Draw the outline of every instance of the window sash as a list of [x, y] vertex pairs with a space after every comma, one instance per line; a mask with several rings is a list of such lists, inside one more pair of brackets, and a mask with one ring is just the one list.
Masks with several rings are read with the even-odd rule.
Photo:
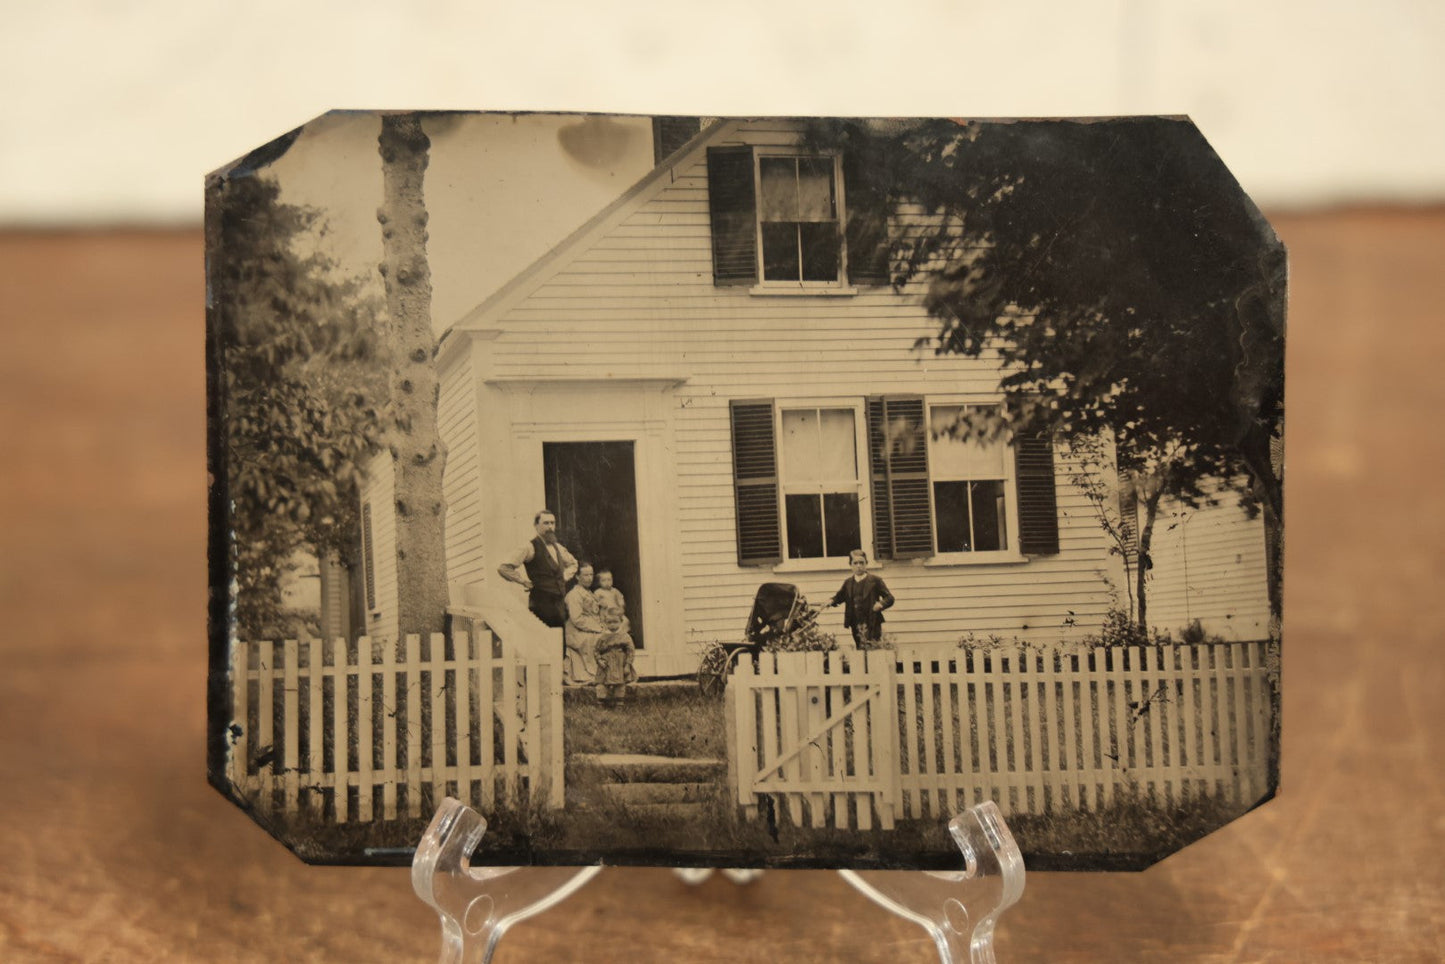
[[[991, 406], [943, 401], [928, 402], [929, 491], [930, 513], [933, 524], [935, 554], [1018, 551], [1016, 545], [1018, 497], [1014, 478], [1012, 446], [1004, 440], [976, 445], [985, 451], [960, 458], [956, 451], [951, 458], [945, 446], [958, 443], [936, 438], [935, 432], [945, 428], [969, 409], [981, 409]], [[1003, 502], [1002, 511], [981, 508], [975, 501], [984, 495], [987, 485], [997, 485]], [[959, 542], [955, 536], [960, 520], [944, 513], [963, 510], [962, 528], [966, 529], [966, 538]], [[962, 506], [958, 505], [958, 483], [963, 483]], [[991, 517], [994, 523], [992, 532], [987, 532], [985, 526]]]
[[[861, 455], [867, 445], [860, 433], [863, 421], [858, 405], [824, 401], [791, 401], [776, 405], [779, 488], [782, 493], [784, 557], [790, 559], [828, 559], [847, 558], [849, 552], [857, 548], [868, 549], [871, 540], [870, 521], [866, 516]], [[826, 464], [821, 452], [825, 441], [823, 412], [846, 412], [850, 417], [850, 431], [852, 475], [797, 479], [799, 473]], [[788, 508], [789, 498], [800, 508], [804, 496], [816, 496], [819, 520], [818, 527], [824, 555], [798, 555], [795, 537], [800, 530], [800, 522]], [[820, 454], [809, 460], [807, 446], [789, 442], [789, 416], [812, 412], [816, 447]], [[855, 522], [845, 530], [857, 533], [856, 544], [844, 547], [831, 544], [830, 532], [838, 539], [846, 528], [837, 524], [838, 497], [850, 498], [852, 506], [845, 510]], [[834, 513], [829, 513], [830, 496], [834, 504]], [[790, 461], [804, 465], [790, 467]]]
[[[842, 231], [844, 203], [839, 158], [834, 155], [811, 155], [756, 149], [754, 161], [756, 216], [757, 279], [760, 285], [836, 287], [844, 283], [846, 246]], [[811, 191], [803, 188], [805, 167], [812, 167], [815, 172], [827, 171], [827, 188], [824, 192], [816, 182]], [[792, 161], [793, 189], [788, 193], [785, 161]]]

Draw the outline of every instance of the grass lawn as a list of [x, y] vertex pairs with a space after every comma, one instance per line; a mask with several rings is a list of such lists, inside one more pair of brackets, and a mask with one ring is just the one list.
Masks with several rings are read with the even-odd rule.
[[565, 695], [565, 748], [569, 757], [578, 754], [620, 753], [724, 760], [727, 750], [722, 700], [703, 696], [694, 682], [673, 684], [651, 684], [631, 687], [628, 701], [611, 708], [599, 705], [591, 687], [568, 690]]

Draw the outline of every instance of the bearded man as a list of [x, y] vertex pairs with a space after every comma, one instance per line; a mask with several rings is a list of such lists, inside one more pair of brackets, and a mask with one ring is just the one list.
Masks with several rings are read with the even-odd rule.
[[577, 571], [578, 563], [574, 556], [556, 540], [556, 516], [545, 508], [534, 516], [535, 537], [512, 554], [498, 569], [500, 577], [523, 586], [529, 591], [529, 610], [548, 627], [563, 628], [567, 618], [565, 603], [566, 584]]

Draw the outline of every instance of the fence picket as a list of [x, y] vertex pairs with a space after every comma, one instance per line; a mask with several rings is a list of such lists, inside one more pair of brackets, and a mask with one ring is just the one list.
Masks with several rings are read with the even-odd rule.
[[299, 691], [298, 673], [299, 641], [286, 639], [283, 644], [283, 682], [282, 686], [283, 724], [280, 759], [283, 794], [283, 810], [291, 812], [297, 808], [299, 784]]
[[478, 752], [481, 776], [478, 803], [488, 813], [495, 806], [497, 766], [500, 762], [496, 755], [496, 736], [499, 723], [495, 702], [496, 665], [495, 656], [497, 641], [491, 629], [485, 627], [478, 630], [478, 649], [480, 662], [477, 673], [477, 700]]
[[277, 752], [274, 737], [274, 663], [275, 643], [264, 642], [259, 649], [257, 685], [258, 707], [257, 730], [257, 781], [260, 792], [258, 801], [263, 811], [268, 812], [274, 808], [274, 762]]
[[336, 823], [346, 823], [349, 815], [349, 785], [347, 777], [349, 770], [349, 747], [348, 720], [350, 703], [347, 644], [344, 639], [339, 638], [334, 641], [333, 678], [333, 729], [332, 733], [333, 767], [332, 775], [333, 801]]
[[945, 820], [951, 818], [960, 808], [957, 799], [957, 781], [955, 775], [960, 771], [955, 751], [955, 730], [963, 717], [956, 697], [957, 683], [954, 663], [950, 660], [940, 664], [943, 670], [938, 677], [939, 701], [938, 714], [941, 727], [941, 761], [936, 784], [940, 810], [937, 816]]
[[919, 696], [923, 718], [918, 722], [923, 735], [919, 768], [916, 773], [921, 817], [925, 812], [936, 820], [941, 810], [942, 790], [937, 777], [940, 773], [937, 761], [937, 751], [936, 726], [942, 721], [936, 719], [934, 687], [937, 677], [933, 670], [935, 663], [925, 660], [919, 664]]
[[[822, 652], [809, 652], [804, 654], [805, 685], [799, 687], [800, 703], [800, 718], [809, 733], [813, 732], [823, 725], [825, 721], [823, 688], [824, 657]], [[805, 748], [800, 759], [805, 779], [817, 786], [823, 782], [825, 770], [823, 748], [831, 735], [825, 731], [809, 746]], [[815, 792], [809, 796], [809, 819], [812, 827], [819, 828], [826, 826], [827, 796], [821, 792]]]
[[502, 743], [502, 770], [504, 794], [505, 799], [515, 799], [518, 787], [518, 758], [519, 722], [518, 718], [516, 665], [504, 642], [500, 665], [500, 685], [495, 704], [501, 719]]
[[358, 750], [357, 768], [358, 822], [369, 822], [373, 821], [374, 792], [373, 769], [374, 741], [374, 715], [373, 680], [374, 654], [369, 640], [364, 637], [357, 641], [357, 720], [356, 727]]
[[383, 637], [381, 641], [383, 698], [382, 712], [383, 740], [382, 770], [383, 776], [383, 819], [395, 819], [398, 815], [397, 782], [395, 775], [399, 770], [399, 744], [397, 736], [398, 716], [401, 708], [398, 701], [396, 660], [398, 640]]
[[1017, 658], [1018, 683], [1016, 690], [1019, 705], [1018, 710], [1022, 723], [1023, 739], [1018, 748], [1020, 767], [1024, 777], [1023, 792], [1027, 813], [1040, 813], [1044, 810], [1041, 748], [1042, 726], [1039, 703], [1038, 675], [1035, 671], [1035, 654], [1021, 650]]
[[424, 689], [423, 685], [420, 654], [420, 637], [416, 634], [408, 634], [405, 638], [406, 661], [402, 673], [405, 682], [406, 710], [404, 720], [406, 740], [406, 811], [409, 817], [417, 817], [421, 815], [422, 732], [425, 719], [423, 704]]
[[[847, 772], [847, 740], [849, 723], [832, 730], [827, 737], [828, 759], [827, 764], [829, 776], [835, 784], [845, 785], [849, 782]], [[847, 704], [846, 687], [839, 685], [829, 685], [822, 689], [825, 715], [831, 716]], [[838, 829], [847, 829], [849, 825], [848, 812], [849, 793], [843, 791], [832, 794], [833, 826]], [[827, 656], [827, 673], [833, 677], [835, 683], [847, 679], [851, 668], [844, 662], [845, 658], [841, 652], [833, 652]]]
[[985, 742], [987, 727], [979, 708], [987, 704], [984, 692], [983, 658], [978, 652], [968, 651], [963, 655], [964, 679], [961, 684], [960, 707], [967, 710], [967, 731], [960, 720], [960, 740], [968, 747], [962, 755], [961, 775], [966, 782], [964, 806], [972, 806], [991, 796], [986, 783], [990, 769], [987, 764], [988, 749]]
[[900, 755], [900, 763], [906, 763], [906, 780], [904, 784], [904, 817], [922, 817], [921, 786], [919, 779], [918, 746], [920, 736], [918, 722], [919, 717], [916, 690], [916, 674], [910, 671], [915, 664], [907, 662], [910, 672], [900, 675], [894, 687], [901, 687], [904, 710], [902, 738], [905, 742], [905, 752]]
[[456, 685], [455, 680], [449, 678], [448, 662], [445, 658], [445, 637], [439, 633], [430, 633], [428, 640], [429, 689], [425, 700], [430, 710], [430, 772], [428, 809], [434, 809], [447, 794], [447, 748], [449, 740], [447, 702], [449, 688]]
[[1158, 806], [1168, 802], [1168, 776], [1170, 769], [1166, 754], [1166, 721], [1174, 704], [1170, 698], [1172, 689], [1167, 685], [1165, 666], [1165, 650], [1163, 646], [1143, 650], [1142, 666], [1144, 675], [1146, 693], [1144, 698], [1150, 700], [1148, 716], [1148, 746], [1149, 756], [1146, 764], [1151, 774], [1157, 775], [1150, 783], [1151, 800]]
[[[1129, 732], [1131, 752], [1131, 774], [1139, 774], [1148, 770], [1148, 750], [1149, 718], [1155, 709], [1150, 702], [1152, 694], [1148, 686], [1146, 662], [1148, 650], [1142, 647], [1129, 647], [1130, 664], [1126, 679], [1129, 683], [1130, 691], [1125, 703], [1129, 710]], [[1146, 797], [1150, 794], [1149, 780], [1142, 776], [1136, 776], [1138, 793]]]
[[563, 702], [561, 665], [558, 661], [544, 666], [545, 705], [551, 710], [545, 723], [550, 750], [546, 763], [546, 772], [548, 784], [548, 803], [553, 809], [565, 806], [565, 780], [563, 776], [565, 764], [564, 733], [564, 706]]
[[521, 736], [526, 758], [520, 768], [530, 794], [538, 794], [540, 787], [542, 754], [544, 750], [539, 739], [542, 725], [541, 682], [542, 677], [540, 663], [529, 660], [522, 663], [524, 674], [523, 689], [525, 705]]
[[[803, 715], [799, 713], [802, 696], [795, 682], [789, 681], [778, 686], [779, 699], [780, 731], [779, 753], [786, 752], [786, 738], [796, 737], [807, 718], [805, 708]], [[784, 793], [792, 825], [800, 828], [803, 824], [803, 801], [799, 795], [792, 793]], [[796, 783], [803, 778], [802, 762], [797, 754], [786, 761], [784, 782]], [[776, 659], [773, 668], [776, 673]]]
[[308, 769], [313, 778], [307, 794], [307, 807], [313, 816], [319, 818], [324, 810], [324, 796], [314, 777], [324, 772], [324, 756], [325, 752], [323, 699], [324, 676], [322, 671], [323, 645], [322, 640], [307, 640], [307, 685], [308, 699], [307, 722]]
[[1244, 644], [1234, 644], [1229, 647], [1231, 670], [1229, 675], [1231, 694], [1229, 710], [1229, 716], [1233, 739], [1233, 782], [1236, 789], [1236, 802], [1246, 802], [1249, 791], [1248, 747], [1246, 737], [1246, 725], [1248, 717], [1244, 689], [1246, 681], [1245, 652]]
[[1040, 716], [1042, 733], [1039, 743], [1040, 778], [1043, 789], [1043, 809], [1046, 813], [1061, 806], [1061, 789], [1066, 768], [1061, 764], [1061, 742], [1059, 736], [1058, 721], [1059, 709], [1058, 705], [1059, 653], [1043, 653], [1038, 658]]

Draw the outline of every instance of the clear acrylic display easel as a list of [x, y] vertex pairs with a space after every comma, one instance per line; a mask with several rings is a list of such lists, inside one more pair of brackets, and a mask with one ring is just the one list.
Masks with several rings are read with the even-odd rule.
[[[443, 935], [441, 964], [488, 964], [508, 927], [560, 903], [601, 871], [601, 867], [471, 868], [470, 857], [486, 831], [485, 818], [453, 798], [444, 799], [418, 846], [411, 869], [414, 891], [440, 915]], [[963, 869], [955, 871], [839, 871], [849, 883], [879, 905], [924, 927], [933, 938], [943, 964], [994, 964], [993, 935], [998, 918], [1021, 897], [1024, 884], [1024, 861], [997, 807], [987, 801], [952, 818], [949, 831], [962, 854]], [[741, 885], [757, 878], [762, 870], [727, 870], [723, 873]], [[678, 870], [679, 877], [692, 885], [707, 879], [711, 870]]]

